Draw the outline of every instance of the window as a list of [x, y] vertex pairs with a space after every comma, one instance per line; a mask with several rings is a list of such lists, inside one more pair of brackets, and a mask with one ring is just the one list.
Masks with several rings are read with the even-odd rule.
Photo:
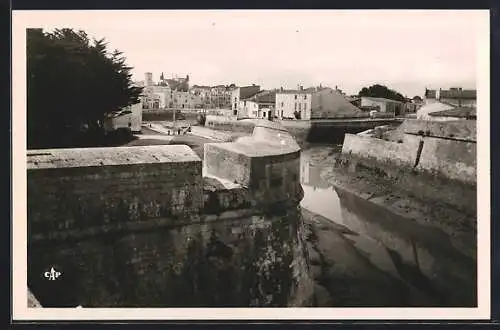
[[284, 102], [281, 102], [281, 107], [285, 106], [284, 105]]
[[307, 98], [307, 94], [304, 95], [304, 100], [308, 99]]
[[299, 96], [295, 95], [295, 99], [297, 99], [297, 97]]
[[295, 110], [297, 110], [297, 103], [295, 103]]
[[281, 117], [283, 117], [283, 110], [281, 110]]

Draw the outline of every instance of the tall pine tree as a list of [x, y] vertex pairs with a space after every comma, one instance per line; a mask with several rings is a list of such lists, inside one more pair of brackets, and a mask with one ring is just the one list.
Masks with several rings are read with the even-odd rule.
[[68, 146], [72, 137], [77, 136], [80, 128], [84, 126], [97, 131], [102, 130], [102, 124], [106, 116], [129, 105], [138, 103], [142, 88], [133, 86], [131, 79], [131, 67], [127, 66], [122, 53], [116, 50], [111, 53], [107, 50], [107, 44], [104, 39], [91, 40], [85, 32], [71, 29], [57, 29], [52, 32], [45, 32], [40, 29], [27, 29], [27, 72], [28, 106], [27, 110], [28, 148]]

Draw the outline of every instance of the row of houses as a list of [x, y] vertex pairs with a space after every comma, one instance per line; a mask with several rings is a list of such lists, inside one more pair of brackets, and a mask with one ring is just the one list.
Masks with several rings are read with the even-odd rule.
[[152, 73], [146, 73], [144, 82], [139, 85], [144, 87], [141, 101], [143, 109], [163, 109], [167, 108], [186, 109], [231, 109], [223, 113], [243, 118], [292, 119], [308, 120], [313, 119], [366, 116], [367, 112], [375, 112], [390, 116], [400, 116], [415, 113], [418, 118], [429, 119], [456, 118], [452, 114], [466, 118], [473, 118], [475, 113], [476, 97], [476, 91], [459, 88], [442, 89], [434, 90], [426, 89], [423, 99], [417, 96], [404, 102], [385, 98], [362, 96], [347, 96], [340, 89], [320, 86], [305, 88], [299, 85], [296, 89], [284, 89], [262, 90], [259, 85], [237, 86], [235, 84], [211, 86], [189, 86], [189, 77], [165, 79], [162, 72], [158, 83], [153, 82]]
[[191, 90], [194, 95], [199, 97], [200, 106], [206, 109], [226, 109], [231, 107], [231, 98], [232, 92], [236, 87], [234, 83], [230, 85], [202, 86], [194, 85]]
[[146, 72], [144, 81], [137, 82], [137, 85], [143, 87], [143, 93], [141, 97], [141, 101], [144, 109], [164, 109], [168, 108], [185, 109], [226, 109], [231, 107], [231, 99], [232, 91], [237, 87], [233, 84], [229, 85], [205, 86], [194, 85], [190, 88], [189, 81], [189, 74], [184, 78], [165, 78], [162, 72], [158, 82], [153, 82], [153, 73]]
[[180, 109], [193, 109], [201, 106], [201, 97], [192, 92], [189, 87], [189, 74], [184, 78], [164, 78], [163, 73], [161, 74], [160, 79], [157, 83], [154, 82], [152, 73], [146, 72], [144, 81], [135, 83], [139, 86], [143, 87], [143, 92], [140, 98], [143, 109], [147, 110], [150, 109], [154, 110], [157, 109], [173, 108]]
[[323, 87], [322, 86], [306, 88], [299, 86], [295, 89], [278, 89], [263, 91], [259, 86], [253, 85], [251, 86], [238, 87], [232, 91], [232, 107], [233, 115], [248, 118], [264, 118], [295, 119], [308, 120], [313, 119], [366, 116], [366, 112], [373, 110], [397, 116], [411, 111], [416, 112], [416, 105], [410, 102], [412, 106], [407, 105], [406, 103], [383, 98], [365, 97], [350, 97], [337, 88]]

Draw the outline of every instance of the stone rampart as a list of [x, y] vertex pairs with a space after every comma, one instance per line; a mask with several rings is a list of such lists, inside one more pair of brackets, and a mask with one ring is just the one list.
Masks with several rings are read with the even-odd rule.
[[381, 139], [373, 138], [369, 136], [361, 135], [346, 134], [342, 150], [342, 154], [347, 154], [362, 158], [370, 159], [381, 164], [391, 163], [397, 166], [404, 166], [413, 167], [416, 163], [418, 153], [418, 149], [421, 137], [406, 136], [404, 141], [401, 143], [386, 141]]
[[[196, 154], [188, 146], [161, 146], [57, 150], [32, 150], [28, 156], [28, 286], [44, 307], [191, 307], [307, 306], [311, 301], [313, 287], [304, 242], [304, 229], [297, 206], [303, 196], [298, 176], [300, 151], [286, 131], [275, 127], [266, 127], [277, 132], [258, 131], [253, 137], [233, 143], [209, 144], [205, 150], [205, 170]], [[58, 281], [47, 281], [42, 275], [52, 267], [63, 274]], [[261, 139], [278, 133], [284, 137], [276, 144], [267, 144]], [[239, 163], [241, 173], [230, 169]]]
[[[385, 176], [391, 178], [393, 183], [415, 195], [430, 201], [444, 202], [472, 214], [476, 213], [476, 161], [477, 157], [476, 144], [472, 139], [472, 124], [460, 124], [460, 128], [452, 124], [450, 128], [440, 123], [433, 124], [427, 123], [422, 124], [429, 128], [431, 134], [412, 134], [416, 130], [420, 131], [423, 127], [413, 120], [411, 124], [403, 124], [402, 130], [409, 132], [401, 135], [402, 139], [396, 142], [384, 140], [361, 134], [356, 135], [346, 134], [340, 159], [344, 165], [348, 165], [351, 170], [356, 170], [357, 166], [361, 165]], [[453, 131], [457, 134], [453, 138], [448, 135]], [[466, 126], [471, 129], [461, 129]]]

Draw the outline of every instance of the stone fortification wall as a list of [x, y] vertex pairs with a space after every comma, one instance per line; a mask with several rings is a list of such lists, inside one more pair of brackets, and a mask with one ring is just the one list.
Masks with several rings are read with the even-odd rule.
[[422, 138], [414, 136], [406, 136], [404, 141], [401, 143], [386, 141], [381, 139], [373, 138], [369, 136], [361, 135], [346, 134], [342, 150], [342, 153], [351, 155], [369, 160], [372, 160], [381, 164], [393, 164], [397, 166], [404, 166], [413, 167], [416, 163], [419, 145]]
[[367, 136], [347, 134], [344, 141], [342, 153], [352, 155], [364, 159], [369, 159], [381, 164], [392, 164], [396, 166], [409, 166], [415, 170], [468, 184], [475, 185], [476, 181], [476, 151], [475, 122], [469, 123], [464, 121], [455, 123], [445, 122], [428, 123], [423, 121], [411, 120], [402, 124], [399, 130], [403, 130], [406, 134], [402, 135], [400, 142], [388, 141]]
[[462, 120], [447, 122], [424, 120], [409, 119], [404, 121], [398, 129], [407, 134], [422, 135], [440, 138], [448, 138], [456, 140], [462, 140], [472, 142], [476, 142], [477, 132], [476, 134], [477, 124], [475, 120]]
[[[447, 203], [472, 214], [476, 213], [476, 165], [477, 153], [473, 125], [461, 123], [457, 125], [446, 123], [420, 123], [412, 121], [397, 129], [409, 132], [402, 135], [398, 142], [379, 139], [361, 134], [359, 135], [346, 134], [340, 159], [353, 170], [359, 165], [369, 168], [390, 178], [400, 187], [427, 200], [433, 200]], [[427, 133], [421, 134], [422, 129], [426, 129]]]
[[[267, 145], [258, 139], [241, 141], [231, 148], [225, 143], [208, 145], [206, 149], [206, 173], [202, 173], [202, 162], [188, 146], [164, 146], [30, 151], [28, 158], [28, 285], [44, 307], [82, 306], [87, 307], [202, 307], [303, 306], [311, 302], [313, 285], [309, 275], [308, 259], [304, 245], [304, 229], [297, 206], [303, 196], [298, 177], [300, 151], [287, 136], [284, 145]], [[64, 275], [58, 280], [48, 282], [42, 275], [52, 266]], [[244, 176], [229, 171], [233, 155]], [[271, 133], [261, 132], [255, 135], [268, 137]], [[276, 185], [276, 189], [267, 190], [268, 185]], [[279, 205], [271, 210], [263, 206]], [[215, 160], [221, 160], [219, 171]], [[283, 203], [288, 203], [288, 207], [278, 207]]]
[[112, 225], [113, 221], [118, 221], [124, 226], [131, 222], [140, 222], [151, 218], [180, 217], [199, 212], [203, 208], [202, 192], [201, 159], [187, 146], [178, 145], [167, 148], [157, 146], [122, 148], [60, 149], [28, 152], [28, 170], [27, 191], [29, 228], [33, 235], [32, 239], [42, 239], [46, 236], [58, 234], [59, 229], [80, 231], [103, 226]]

